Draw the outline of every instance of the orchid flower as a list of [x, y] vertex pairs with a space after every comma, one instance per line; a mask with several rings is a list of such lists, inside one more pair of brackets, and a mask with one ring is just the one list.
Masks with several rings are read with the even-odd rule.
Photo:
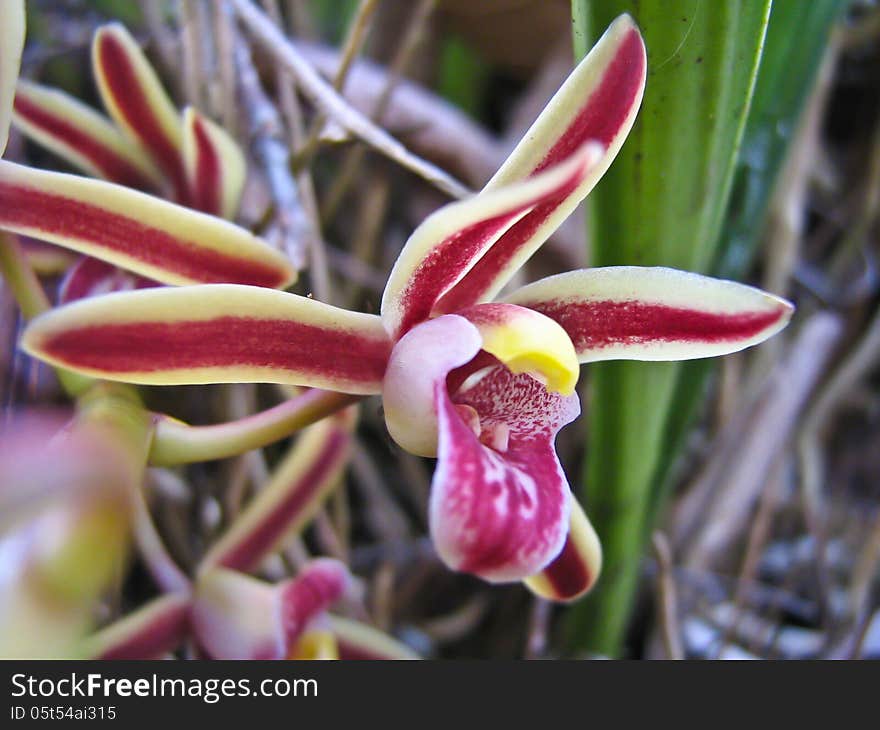
[[557, 432], [580, 414], [576, 388], [581, 363], [610, 359], [671, 360], [723, 355], [756, 344], [785, 327], [793, 309], [786, 301], [747, 286], [662, 268], [620, 267], [569, 272], [541, 280], [496, 300], [503, 287], [594, 186], [616, 155], [635, 119], [646, 79], [646, 52], [640, 33], [629, 16], [619, 17], [569, 77], [500, 169], [478, 196], [443, 207], [422, 223], [408, 240], [390, 274], [379, 316], [348, 311], [293, 294], [240, 285], [211, 285], [130, 292], [74, 303], [36, 319], [24, 335], [23, 348], [48, 362], [102, 378], [149, 384], [240, 382], [292, 383], [361, 395], [382, 394], [388, 432], [402, 448], [419, 455], [437, 457], [429, 508], [430, 529], [438, 554], [449, 567], [496, 583], [522, 580], [540, 596], [570, 601], [592, 587], [600, 567], [600, 544], [584, 512], [573, 496], [553, 446]]
[[118, 22], [97, 29], [92, 42], [92, 64], [99, 93], [110, 116], [105, 116], [60, 91], [22, 80], [16, 83], [23, 31], [23, 14], [19, 35], [14, 35], [15, 9], [3, 12], [4, 35], [19, 38], [18, 45], [5, 39], [0, 70], [0, 138], [5, 141], [9, 113], [16, 128], [95, 180], [0, 161], [0, 228], [77, 251], [87, 256], [70, 271], [61, 293], [62, 302], [97, 293], [155, 285], [227, 282], [282, 288], [295, 281], [296, 273], [282, 254], [251, 233], [217, 217], [232, 219], [236, 214], [245, 177], [244, 156], [227, 132], [192, 107], [178, 112], [163, 89], [157, 75], [132, 36]]

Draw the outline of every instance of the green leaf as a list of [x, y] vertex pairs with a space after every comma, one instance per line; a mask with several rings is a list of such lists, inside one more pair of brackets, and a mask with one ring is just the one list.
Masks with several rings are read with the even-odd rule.
[[[573, 0], [573, 18], [586, 26], [579, 31], [593, 40], [618, 14], [629, 11], [643, 31], [649, 56], [647, 88], [640, 116], [619, 157], [591, 196], [593, 265], [666, 265], [693, 271], [707, 271], [714, 260], [768, 21], [770, 0], [681, 0], [673, 4], [665, 0]], [[569, 612], [574, 646], [615, 656], [620, 650], [634, 598], [659, 469], [668, 462], [666, 436], [670, 415], [676, 411], [674, 397], [681, 367], [678, 363], [605, 363], [593, 367], [585, 499], [586, 507], [596, 525], [605, 553], [603, 575], [590, 598]]]

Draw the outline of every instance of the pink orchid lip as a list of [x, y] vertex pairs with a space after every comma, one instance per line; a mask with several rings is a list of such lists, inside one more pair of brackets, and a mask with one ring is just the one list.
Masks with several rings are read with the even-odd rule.
[[431, 531], [438, 554], [453, 569], [471, 573], [493, 582], [516, 581], [540, 571], [562, 550], [568, 529], [570, 490], [552, 445], [557, 431], [579, 415], [579, 398], [548, 391], [543, 384], [527, 373], [516, 375], [481, 349], [483, 341], [476, 326], [459, 315], [445, 315], [413, 327], [393, 348], [383, 388], [386, 422], [392, 435], [404, 448], [422, 453], [435, 447], [438, 460], [432, 484], [429, 511]]

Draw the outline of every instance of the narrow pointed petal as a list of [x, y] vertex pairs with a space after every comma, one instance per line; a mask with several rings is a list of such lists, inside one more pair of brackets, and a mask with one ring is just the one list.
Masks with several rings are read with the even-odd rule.
[[198, 384], [228, 382], [271, 382], [305, 385], [358, 394], [378, 393], [391, 347], [378, 316], [349, 312], [308, 298], [264, 288], [233, 285], [207, 285], [195, 287], [161, 288], [115, 294], [76, 302], [38, 317], [29, 325], [21, 344], [31, 354], [63, 367], [107, 379], [144, 384]]
[[110, 120], [79, 101], [61, 91], [20, 80], [16, 89], [13, 117], [15, 126], [29, 137], [87, 174], [140, 190], [160, 190], [163, 178], [142, 148], [132, 143]]
[[[444, 383], [437, 385], [435, 395], [439, 417], [438, 461], [432, 483], [429, 511], [430, 529], [438, 554], [450, 568], [476, 575], [493, 583], [521, 580], [544, 569], [562, 550], [569, 528], [570, 490], [553, 445], [558, 429], [578, 417], [580, 406], [576, 395], [565, 397], [549, 391], [530, 375], [515, 375], [498, 365], [471, 385], [466, 384], [451, 399]], [[470, 407], [479, 416], [480, 437], [462, 417], [461, 408]]]
[[197, 585], [191, 614], [193, 629], [200, 646], [214, 659], [286, 659], [298, 640], [312, 622], [341, 597], [349, 587], [351, 578], [346, 567], [337, 560], [322, 558], [310, 562], [297, 577], [274, 586], [234, 571], [217, 569], [203, 575]]
[[438, 300], [464, 276], [508, 229], [536, 207], [558, 199], [578, 187], [601, 156], [601, 147], [588, 142], [564, 162], [530, 179], [445, 206], [425, 220], [410, 237], [394, 266], [383, 296], [381, 310], [383, 321], [391, 335], [398, 337], [431, 315]]
[[574, 496], [570, 494], [571, 510], [569, 532], [561, 552], [542, 572], [525, 579], [524, 583], [535, 594], [547, 600], [559, 602], [567, 602], [575, 600], [586, 594], [595, 584], [601, 570], [602, 555], [600, 542], [582, 507]]
[[297, 278], [289, 263], [280, 253], [244, 229], [227, 222], [122, 186], [72, 175], [38, 170], [0, 160], [0, 227], [81, 252], [166, 284], [229, 282], [281, 288]]
[[529, 373], [545, 383], [548, 389], [566, 395], [574, 393], [580, 370], [578, 359], [571, 341], [563, 328], [554, 321], [533, 310], [504, 303], [488, 303], [470, 307], [457, 313], [477, 327], [482, 340], [482, 349], [494, 356], [513, 373]]
[[339, 482], [347, 465], [351, 447], [352, 431], [356, 423], [356, 409], [348, 409], [342, 413], [324, 420], [305, 430], [284, 459], [276, 468], [272, 477], [202, 560], [200, 570], [205, 571], [218, 567], [247, 571], [255, 569], [266, 556], [279, 546], [281, 541], [302, 529], [311, 519]]
[[85, 643], [85, 654], [89, 657], [108, 660], [140, 660], [157, 659], [176, 648], [184, 639], [189, 627], [190, 596], [186, 594], [166, 594], [87, 639]]
[[491, 300], [592, 189], [613, 161], [631, 128], [641, 102], [646, 78], [646, 52], [642, 38], [631, 17], [624, 14], [614, 21], [591, 51], [575, 69], [480, 195], [537, 174], [567, 160], [591, 140], [599, 144], [604, 152], [577, 186], [556, 197], [537, 206], [508, 229], [491, 248], [438, 303], [436, 312], [452, 312], [477, 302]]
[[627, 267], [609, 267], [568, 272], [541, 280], [516, 291], [506, 300], [535, 310], [559, 322], [571, 338], [581, 362], [617, 359], [646, 360], [682, 360], [727, 354], [760, 343], [786, 326], [794, 310], [791, 304], [780, 298], [749, 286], [667, 268]]
[[129, 272], [92, 257], [83, 257], [68, 271], [59, 288], [58, 303], [65, 304], [81, 299], [115, 292], [128, 291], [159, 286], [159, 283]]
[[0, 26], [0, 156], [5, 150], [7, 142], [16, 82], [18, 76], [25, 35], [25, 9], [23, 0], [8, 0], [4, 3], [2, 22]]
[[416, 660], [420, 658], [412, 649], [382, 632], [364, 623], [337, 616], [331, 615], [326, 617], [328, 625], [336, 638], [341, 660]]
[[114, 23], [99, 28], [94, 35], [92, 47], [93, 72], [105, 107], [110, 115], [129, 136], [143, 146], [171, 183], [177, 200], [186, 204], [186, 184], [181, 153], [182, 125], [178, 112], [167, 95], [154, 70], [136, 42], [122, 24]]
[[391, 436], [402, 447], [411, 453], [422, 456], [436, 456], [438, 441], [438, 418], [435, 392], [437, 385], [445, 383], [448, 372], [470, 362], [480, 350], [483, 342], [478, 329], [464, 318], [453, 315], [446, 315], [426, 322], [411, 330], [395, 345], [389, 361], [382, 389], [385, 422]]
[[191, 207], [232, 221], [237, 212], [244, 183], [246, 169], [244, 156], [236, 143], [226, 131], [191, 107], [184, 111], [182, 149]]

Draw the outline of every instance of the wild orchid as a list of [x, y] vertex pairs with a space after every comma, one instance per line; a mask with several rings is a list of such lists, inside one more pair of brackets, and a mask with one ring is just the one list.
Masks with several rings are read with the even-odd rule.
[[267, 382], [298, 384], [363, 396], [381, 393], [389, 433], [401, 447], [418, 455], [438, 457], [430, 499], [430, 528], [438, 554], [449, 567], [495, 582], [524, 581], [535, 593], [555, 600], [571, 600], [592, 587], [601, 565], [598, 539], [570, 489], [553, 447], [556, 433], [580, 414], [576, 388], [580, 363], [611, 359], [672, 360], [727, 354], [758, 343], [785, 327], [793, 308], [785, 301], [750, 287], [667, 269], [626, 267], [573, 271], [544, 279], [495, 299], [514, 274], [574, 209], [608, 168], [634, 122], [645, 84], [646, 58], [642, 37], [630, 17], [619, 17], [566, 81], [495, 176], [476, 197], [442, 207], [413, 232], [390, 274], [378, 316], [344, 310], [295, 294], [242, 285], [203, 285], [115, 294], [69, 305], [36, 319], [24, 335], [23, 348], [47, 362], [101, 378], [148, 384]]

